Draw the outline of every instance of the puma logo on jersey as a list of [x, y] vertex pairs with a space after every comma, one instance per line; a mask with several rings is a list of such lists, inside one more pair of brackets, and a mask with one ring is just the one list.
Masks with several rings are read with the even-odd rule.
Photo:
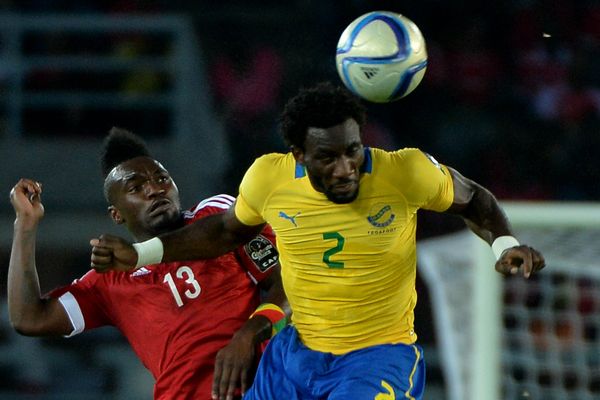
[[392, 386], [385, 381], [383, 379], [381, 382], [382, 387], [386, 390], [386, 392], [382, 392], [376, 395], [374, 399], [375, 400], [396, 400], [395, 393]]
[[281, 211], [279, 213], [279, 217], [289, 220], [296, 228], [297, 226], [295, 219], [300, 213], [301, 212], [297, 212], [295, 215], [291, 216], [287, 215], [285, 212]]

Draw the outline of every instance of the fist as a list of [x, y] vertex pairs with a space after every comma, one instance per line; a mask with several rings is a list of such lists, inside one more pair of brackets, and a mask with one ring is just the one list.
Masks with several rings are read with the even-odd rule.
[[29, 179], [24, 178], [19, 180], [10, 193], [10, 200], [15, 212], [17, 219], [32, 224], [36, 224], [44, 217], [44, 208], [41, 202], [42, 186], [39, 182]]
[[529, 278], [531, 274], [545, 268], [545, 260], [542, 254], [534, 248], [524, 245], [520, 245], [504, 250], [495, 265], [495, 270], [505, 275], [515, 275], [521, 270], [525, 278]]
[[120, 237], [109, 235], [101, 235], [101, 237], [90, 240], [90, 245], [92, 246], [91, 261], [91, 268], [101, 273], [112, 270], [128, 272], [135, 269], [137, 261], [137, 253], [131, 243]]

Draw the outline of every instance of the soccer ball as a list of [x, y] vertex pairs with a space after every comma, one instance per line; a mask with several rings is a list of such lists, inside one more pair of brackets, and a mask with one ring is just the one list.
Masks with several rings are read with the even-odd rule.
[[375, 11], [363, 15], [354, 20], [342, 33], [337, 45], [336, 60], [337, 71], [345, 86], [354, 93], [370, 102], [383, 103], [397, 100], [411, 93], [420, 83], [425, 73], [427, 65], [427, 54], [425, 40], [417, 25], [409, 19], [398, 13], [383, 11]]

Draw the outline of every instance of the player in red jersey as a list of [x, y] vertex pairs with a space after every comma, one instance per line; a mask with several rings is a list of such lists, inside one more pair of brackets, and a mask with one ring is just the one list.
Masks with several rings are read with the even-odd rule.
[[[268, 227], [250, 242], [234, 251], [214, 259], [144, 265], [132, 272], [110, 272], [102, 274], [92, 270], [69, 285], [54, 290], [45, 296], [41, 296], [35, 263], [35, 238], [38, 225], [44, 214], [41, 198], [42, 185], [30, 179], [21, 179], [11, 191], [11, 199], [16, 215], [8, 278], [8, 300], [11, 325], [21, 334], [32, 336], [62, 335], [69, 336], [102, 326], [113, 325], [121, 331], [155, 379], [154, 399], [230, 399], [249, 388], [257, 358], [257, 345], [268, 339], [285, 318], [282, 310], [288, 310], [280, 279], [278, 257], [272, 230]], [[224, 211], [233, 204], [234, 198], [225, 194], [208, 198], [186, 212], [181, 210], [178, 189], [165, 168], [151, 157], [140, 138], [127, 131], [114, 128], [106, 139], [102, 163], [105, 177], [104, 192], [109, 204], [110, 217], [118, 224], [124, 224], [135, 239], [141, 241], [191, 223], [206, 216]]]

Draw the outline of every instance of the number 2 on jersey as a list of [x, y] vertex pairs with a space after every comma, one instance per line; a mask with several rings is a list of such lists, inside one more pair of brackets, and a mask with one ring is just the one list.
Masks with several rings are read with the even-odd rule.
[[342, 251], [345, 242], [345, 238], [338, 232], [327, 232], [323, 234], [323, 239], [326, 240], [334, 239], [337, 240], [337, 244], [333, 247], [324, 252], [323, 257], [323, 262], [329, 266], [327, 267], [334, 268], [344, 268], [344, 263], [337, 261], [330, 261], [331, 256], [341, 251]]
[[[201, 289], [199, 282], [195, 278], [193, 271], [190, 267], [186, 266], [180, 266], [175, 273], [176, 279], [185, 279], [185, 283], [191, 285], [191, 289], [185, 290], [183, 294], [189, 299], [194, 299], [200, 295]], [[167, 273], [164, 278], [163, 282], [166, 282], [169, 286], [178, 307], [183, 307], [183, 301], [175, 283], [175, 281], [171, 273]]]

